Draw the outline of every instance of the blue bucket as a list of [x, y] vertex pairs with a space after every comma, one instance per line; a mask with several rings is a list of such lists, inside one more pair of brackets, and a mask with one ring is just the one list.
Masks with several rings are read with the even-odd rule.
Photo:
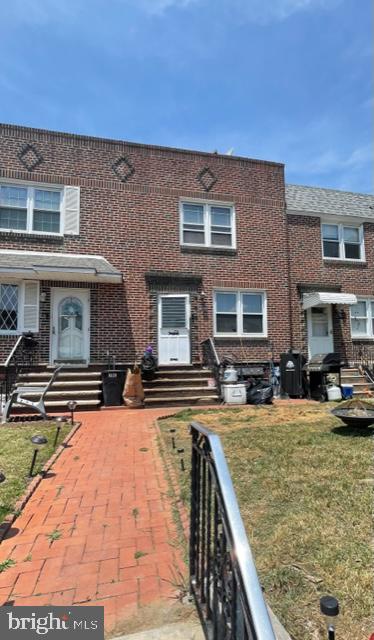
[[345, 400], [354, 398], [353, 397], [353, 385], [349, 384], [343, 384], [341, 385], [342, 397]]

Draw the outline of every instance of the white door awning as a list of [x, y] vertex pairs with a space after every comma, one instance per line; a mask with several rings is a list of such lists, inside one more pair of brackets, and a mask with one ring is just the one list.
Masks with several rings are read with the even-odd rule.
[[303, 293], [303, 310], [306, 310], [312, 307], [324, 305], [328, 304], [349, 305], [353, 305], [357, 303], [357, 299], [356, 295], [352, 294], [335, 292], [315, 292], [311, 293]]
[[83, 282], [122, 283], [122, 274], [102, 256], [94, 255], [73, 254], [9, 250], [0, 250], [0, 276], [14, 279], [51, 280]]

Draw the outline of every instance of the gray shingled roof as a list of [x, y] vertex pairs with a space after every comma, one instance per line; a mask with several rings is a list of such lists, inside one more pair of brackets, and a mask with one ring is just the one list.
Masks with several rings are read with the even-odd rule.
[[121, 273], [116, 269], [102, 256], [85, 256], [73, 254], [62, 254], [35, 252], [20, 252], [5, 250], [0, 250], [0, 273], [10, 273], [37, 279], [46, 279], [49, 277], [56, 279], [68, 279], [74, 281], [93, 281], [120, 282], [122, 279]]
[[374, 218], [374, 195], [341, 191], [316, 187], [312, 187], [288, 184], [286, 187], [286, 201], [288, 210], [320, 214], [344, 216], [353, 216], [365, 218]]

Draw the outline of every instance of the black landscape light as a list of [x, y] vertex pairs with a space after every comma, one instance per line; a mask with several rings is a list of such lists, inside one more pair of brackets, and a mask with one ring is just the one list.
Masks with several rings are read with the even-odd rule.
[[176, 429], [174, 428], [169, 429], [169, 431], [172, 435], [171, 436], [172, 448], [175, 449], [176, 447], [174, 434], [176, 433]]
[[71, 414], [71, 423], [73, 426], [74, 422], [74, 412], [77, 406], [77, 402], [75, 400], [71, 400], [67, 402], [67, 406]]
[[60, 433], [61, 429], [63, 424], [67, 422], [67, 420], [66, 416], [58, 416], [56, 419], [56, 433], [54, 443], [54, 449], [56, 448]]
[[[180, 463], [181, 471], [185, 471], [185, 469], [184, 460], [182, 456], [180, 459]], [[182, 455], [184, 452], [184, 448], [178, 448], [177, 450], [178, 454]]]
[[0, 472], [0, 483], [3, 483], [6, 479], [6, 478], [5, 474], [1, 471]]
[[337, 617], [339, 613], [339, 604], [337, 599], [332, 596], [323, 596], [320, 600], [320, 611], [325, 617], [328, 635], [328, 640], [335, 640], [336, 636], [335, 635]]
[[33, 477], [33, 473], [36, 460], [39, 449], [41, 449], [48, 441], [46, 437], [45, 436], [35, 435], [36, 436], [32, 436], [31, 441], [34, 446], [34, 451], [31, 465], [29, 475], [30, 478]]

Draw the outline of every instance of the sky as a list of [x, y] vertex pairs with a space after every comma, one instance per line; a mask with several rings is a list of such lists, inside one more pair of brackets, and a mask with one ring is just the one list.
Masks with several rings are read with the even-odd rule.
[[365, 192], [373, 191], [373, 140], [372, 31], [371, 0], [0, 0], [0, 122], [162, 145], [232, 154], [286, 163], [286, 182]]

